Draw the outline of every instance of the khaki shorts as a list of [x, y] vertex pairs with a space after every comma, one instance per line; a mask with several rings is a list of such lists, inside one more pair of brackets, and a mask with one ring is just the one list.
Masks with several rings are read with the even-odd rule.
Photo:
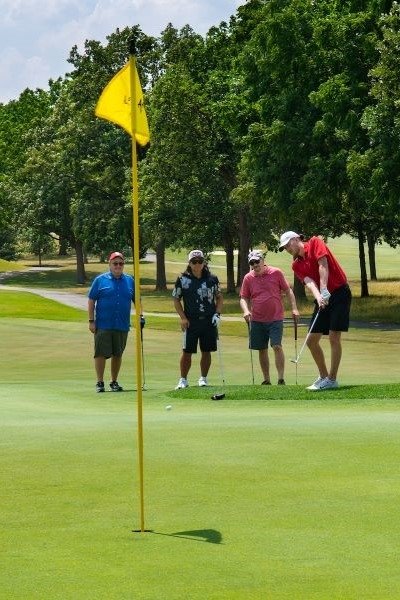
[[109, 358], [112, 356], [121, 357], [125, 349], [128, 335], [128, 331], [112, 330], [106, 330], [98, 329], [94, 336], [94, 358], [102, 356], [102, 357]]

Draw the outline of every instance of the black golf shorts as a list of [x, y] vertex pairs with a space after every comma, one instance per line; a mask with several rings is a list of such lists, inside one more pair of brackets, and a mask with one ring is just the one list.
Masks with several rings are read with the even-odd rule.
[[[332, 293], [327, 306], [321, 310], [311, 333], [321, 333], [324, 335], [328, 335], [330, 331], [348, 331], [349, 323], [350, 310], [352, 295], [349, 287], [346, 283]], [[312, 323], [318, 311], [318, 305], [316, 304], [311, 320]]]
[[197, 346], [199, 342], [201, 352], [213, 352], [217, 350], [217, 328], [211, 322], [211, 318], [205, 318], [203, 319], [190, 319], [190, 324], [183, 337], [183, 351], [189, 353], [197, 353]]

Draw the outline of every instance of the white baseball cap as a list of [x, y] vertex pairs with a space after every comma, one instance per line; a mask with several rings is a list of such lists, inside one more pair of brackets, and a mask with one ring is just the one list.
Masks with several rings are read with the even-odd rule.
[[304, 236], [293, 231], [286, 231], [281, 235], [279, 245], [279, 252], [283, 251], [284, 247], [289, 243], [291, 239], [296, 238], [298, 238], [302, 240], [304, 239]]
[[198, 250], [193, 250], [189, 253], [188, 258], [189, 262], [194, 258], [200, 258], [204, 259], [204, 255], [202, 251], [197, 249]]
[[248, 262], [250, 262], [252, 260], [262, 260], [264, 257], [264, 253], [260, 250], [254, 249], [256, 250], [251, 250], [248, 255]]

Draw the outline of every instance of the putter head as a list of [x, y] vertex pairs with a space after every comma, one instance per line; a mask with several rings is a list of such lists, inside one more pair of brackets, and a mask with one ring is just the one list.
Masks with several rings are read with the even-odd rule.
[[225, 393], [218, 393], [216, 394], [215, 394], [211, 396], [211, 400], [221, 400], [225, 397]]
[[291, 362], [295, 364], [299, 363], [298, 362], [298, 359], [290, 359], [290, 363]]

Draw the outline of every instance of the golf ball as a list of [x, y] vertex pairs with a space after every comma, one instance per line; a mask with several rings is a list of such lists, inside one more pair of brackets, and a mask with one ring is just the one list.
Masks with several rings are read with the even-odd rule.
[[172, 409], [172, 405], [168, 405], [164, 408], [166, 408], [166, 410], [171, 410]]

